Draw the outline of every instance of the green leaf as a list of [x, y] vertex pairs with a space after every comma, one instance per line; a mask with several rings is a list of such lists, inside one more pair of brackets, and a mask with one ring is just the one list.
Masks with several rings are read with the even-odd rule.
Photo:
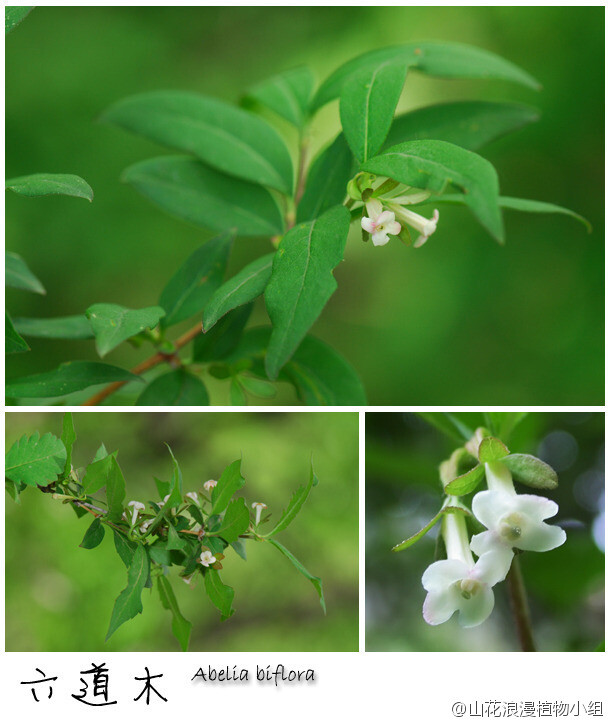
[[459, 476], [464, 469], [469, 470], [477, 461], [465, 448], [461, 447], [453, 451], [449, 459], [441, 463], [439, 467], [440, 480], [444, 487]]
[[507, 467], [511, 473], [514, 480], [518, 482], [534, 488], [545, 489], [555, 489], [558, 485], [558, 479], [557, 474], [552, 467], [536, 457], [526, 454], [510, 454], [502, 459], [501, 463]]
[[126, 588], [121, 592], [116, 601], [113, 610], [108, 631], [106, 637], [106, 642], [120, 625], [142, 612], [141, 595], [149, 577], [150, 563], [145, 549], [142, 544], [137, 544], [131, 563], [128, 569], [128, 580]]
[[312, 102], [312, 110], [316, 110], [340, 95], [346, 80], [363, 68], [379, 65], [388, 60], [404, 60], [409, 67], [432, 76], [445, 78], [495, 79], [517, 83], [536, 90], [540, 87], [536, 80], [516, 65], [482, 49], [467, 45], [454, 43], [424, 42], [388, 47], [368, 52], [349, 61], [336, 70], [320, 87]]
[[182, 492], [182, 472], [170, 446], [166, 444], [172, 459], [173, 469], [172, 478], [170, 484], [169, 498], [162, 508], [160, 513], [164, 514], [170, 508], [179, 506], [182, 502], [183, 497]]
[[312, 575], [307, 570], [296, 558], [292, 553], [276, 540], [272, 539], [267, 539], [267, 541], [279, 550], [293, 565], [299, 572], [311, 582], [319, 596], [320, 600], [320, 604], [325, 614], [326, 614], [326, 606], [323, 593], [322, 582], [320, 578]]
[[104, 458], [108, 455], [105, 445], [101, 443], [93, 459], [93, 462], [96, 462]]
[[20, 6], [22, 7], [13, 6], [9, 7], [5, 6], [5, 36], [9, 33], [22, 22], [29, 13], [33, 10], [34, 6]]
[[82, 541], [79, 546], [86, 549], [92, 549], [97, 547], [102, 541], [105, 534], [105, 530], [99, 518], [95, 518], [85, 533]]
[[221, 284], [226, 268], [234, 237], [232, 233], [225, 232], [205, 243], [192, 254], [172, 277], [162, 292], [158, 303], [166, 312], [166, 316], [162, 323], [162, 327], [168, 327], [184, 320], [202, 310], [210, 298]]
[[41, 436], [37, 432], [30, 436], [24, 435], [12, 445], [5, 458], [5, 477], [17, 484], [22, 483], [32, 486], [45, 486], [57, 480], [59, 475], [63, 472], [66, 460], [66, 451], [63, 442], [49, 432]]
[[123, 502], [125, 498], [126, 488], [125, 480], [120, 467], [114, 455], [110, 457], [109, 469], [106, 484], [106, 497], [108, 508], [108, 516], [111, 520], [120, 521], [123, 513]]
[[221, 621], [224, 621], [233, 615], [235, 611], [232, 607], [232, 603], [234, 596], [234, 590], [229, 586], [223, 583], [217, 570], [210, 568], [205, 572], [204, 582], [206, 592], [212, 603], [221, 613]]
[[168, 551], [174, 550], [179, 551], [184, 549], [186, 543], [180, 536], [171, 522], [168, 522], [168, 528], [167, 543], [166, 547]]
[[190, 622], [184, 618], [181, 612], [172, 587], [168, 579], [163, 575], [157, 576], [157, 585], [162, 606], [172, 614], [172, 632], [178, 641], [183, 652], [188, 651], [189, 642], [192, 626]]
[[[82, 482], [83, 490], [83, 494], [91, 494], [106, 486], [113, 467], [112, 461], [115, 456], [106, 454], [98, 458], [96, 453], [96, 459], [87, 466]], [[100, 450], [98, 453], [102, 453]]]
[[141, 379], [129, 371], [108, 364], [96, 362], [77, 361], [64, 363], [54, 370], [48, 372], [34, 374], [7, 382], [5, 392], [8, 397], [17, 398], [43, 398], [58, 397], [96, 385], [105, 384], [116, 381], [136, 381]]
[[265, 292], [265, 302], [273, 327], [266, 360], [267, 376], [272, 380], [276, 379], [281, 368], [291, 357], [337, 287], [332, 271], [342, 260], [350, 222], [350, 214], [344, 206], [336, 206], [314, 221], [297, 225], [285, 235], [275, 255], [271, 278]]
[[298, 128], [302, 128], [308, 116], [308, 109], [315, 82], [312, 71], [307, 67], [303, 66], [286, 71], [253, 86], [247, 91], [246, 100], [253, 100], [270, 109]]
[[114, 529], [113, 530], [115, 548], [120, 557], [127, 569], [129, 569], [133, 560], [135, 551], [139, 545], [129, 539], [123, 534]]
[[362, 162], [376, 154], [381, 147], [391, 126], [395, 110], [405, 82], [407, 67], [406, 61], [389, 59], [373, 66], [366, 66], [347, 78], [341, 90], [340, 112], [343, 131], [350, 147], [357, 159]]
[[237, 379], [233, 378], [230, 384], [230, 402], [232, 406], [243, 406], [247, 405], [247, 401], [244, 390]]
[[141, 193], [173, 216], [201, 227], [221, 232], [231, 228], [240, 236], [272, 236], [282, 233], [284, 226], [282, 214], [277, 202], [268, 190], [258, 185], [238, 180], [214, 170], [191, 158], [179, 156], [169, 156], [143, 161], [128, 168], [123, 175], [123, 181], [131, 184]]
[[172, 405], [172, 406], [193, 405], [207, 406], [210, 402], [207, 390], [201, 379], [189, 372], [182, 367], [164, 374], [153, 380], [142, 392], [136, 401], [136, 405], [143, 406]]
[[443, 141], [422, 140], [405, 142], [392, 147], [363, 164], [362, 168], [366, 171], [389, 177], [407, 185], [429, 190], [434, 193], [442, 194], [450, 184], [459, 187], [464, 193], [464, 202], [479, 221], [498, 242], [502, 243], [504, 239], [503, 225], [498, 201], [499, 185], [495, 169], [488, 161], [472, 152]]
[[72, 412], [65, 412], [63, 418], [61, 439], [66, 450], [66, 461], [64, 471], [64, 475], [67, 476], [70, 474], [72, 467], [72, 449], [77, 437], [75, 431]]
[[224, 471], [216, 486], [212, 490], [212, 504], [211, 515], [218, 514], [226, 509], [233, 496], [238, 490], [244, 486], [245, 481], [240, 472], [241, 462], [241, 458], [229, 465]]
[[252, 311], [253, 305], [249, 304], [237, 308], [227, 314], [207, 332], [196, 337], [193, 343], [193, 362], [201, 362], [220, 361], [232, 352], [238, 344]]
[[272, 530], [267, 536], [271, 537], [276, 535], [287, 527], [297, 515], [307, 499], [312, 488], [318, 484], [318, 480], [313, 469], [313, 464], [311, 464], [310, 475], [308, 483], [300, 487], [293, 495], [288, 506], [283, 512], [278, 522]]
[[494, 429], [494, 433], [502, 440], [507, 439], [515, 428], [529, 413], [527, 412], [508, 412], [491, 412], [487, 413]]
[[417, 415], [422, 418], [431, 425], [435, 427], [443, 433], [447, 435], [457, 442], [462, 444], [473, 436], [473, 431], [467, 426], [454, 414], [426, 412], [418, 412]]
[[449, 495], [462, 496], [466, 495], [476, 489], [480, 484], [484, 478], [485, 470], [484, 465], [478, 463], [474, 468], [458, 477], [444, 486], [445, 493]]
[[428, 533], [442, 517], [444, 514], [444, 506], [425, 526], [416, 533], [393, 547], [391, 551], [396, 552], [403, 551], [419, 541], [421, 539]]
[[503, 458], [510, 453], [509, 451], [502, 441], [492, 436], [487, 436], [481, 440], [478, 450], [478, 458], [481, 463], [488, 463], [496, 461]]
[[171, 566], [172, 562], [172, 558], [171, 554], [165, 547], [164, 543], [157, 543], [148, 547], [148, 552], [151, 559], [153, 562], [167, 566]]
[[15, 253], [6, 251], [5, 254], [5, 285], [9, 287], [20, 289], [40, 294], [46, 294], [45, 288], [35, 275], [31, 271], [22, 257]]
[[239, 539], [230, 543], [230, 545], [240, 557], [245, 561], [247, 561], [247, 556], [245, 544], [245, 540]]
[[15, 318], [14, 323], [17, 330], [22, 334], [29, 337], [49, 339], [70, 340], [85, 340], [94, 338], [94, 334], [90, 323], [85, 315], [76, 315], [72, 316], [51, 318]]
[[26, 341], [21, 337], [15, 328], [8, 312], [5, 312], [5, 354], [12, 354], [30, 351], [30, 348]]
[[213, 294], [205, 306], [203, 316], [203, 328], [205, 332], [209, 331], [216, 323], [222, 317], [233, 309], [251, 302], [263, 293], [271, 275], [274, 253], [264, 256], [247, 265], [237, 274], [219, 287]]
[[410, 140], [434, 139], [448, 142], [475, 152], [497, 138], [539, 120], [539, 112], [535, 109], [520, 104], [479, 101], [459, 101], [427, 106], [411, 111], [395, 118], [385, 142], [385, 148]]
[[250, 515], [245, 503], [244, 498], [240, 498], [229, 503], [222, 521], [220, 527], [214, 530], [214, 536], [223, 538], [228, 544], [234, 541], [249, 528]]
[[114, 349], [121, 343], [146, 329], [151, 329], [156, 327], [165, 312], [161, 307], [149, 307], [136, 310], [131, 310], [120, 305], [104, 303], [91, 305], [87, 310], [86, 314], [94, 333], [96, 340], [96, 348], [100, 357], [104, 357], [107, 353]]
[[54, 174], [38, 173], [14, 178], [5, 181], [5, 188], [23, 196], [32, 197], [51, 195], [65, 195], [93, 200], [93, 190], [82, 178], [69, 174]]
[[275, 396], [277, 392], [275, 386], [267, 381], [256, 378], [244, 376], [239, 376], [239, 382], [245, 391], [257, 397], [266, 398], [270, 398]]
[[332, 207], [344, 203], [347, 184], [354, 175], [358, 166], [342, 132], [329, 146], [322, 150], [313, 162], [308, 173], [304, 194], [297, 208], [296, 222], [299, 223], [314, 220]]
[[281, 137], [266, 121], [247, 111], [237, 108], [217, 99], [182, 91], [159, 91], [140, 94], [121, 101], [110, 108], [101, 118], [133, 132], [175, 149], [192, 153], [209, 165], [226, 174], [274, 188], [290, 195], [293, 185], [293, 168], [290, 155]]

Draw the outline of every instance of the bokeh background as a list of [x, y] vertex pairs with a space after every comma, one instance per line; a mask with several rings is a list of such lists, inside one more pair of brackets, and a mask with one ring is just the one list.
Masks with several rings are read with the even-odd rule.
[[[439, 627], [425, 624], [421, 611], [425, 593], [421, 583], [421, 576], [434, 557], [438, 525], [414, 546], [394, 554], [390, 548], [418, 531], [439, 511], [443, 498], [437, 467], [458, 445], [413, 414], [369, 413], [366, 420], [366, 651], [519, 651], [519, 643], [510, 609], [505, 581], [494, 587], [496, 605], [489, 619], [477, 628], [462, 629], [455, 616]], [[599, 647], [604, 637], [604, 416], [600, 413], [532, 413], [520, 423], [506, 443], [511, 451], [534, 454], [553, 466], [559, 477], [559, 487], [547, 495], [559, 504], [559, 515], [550, 521], [566, 528], [567, 542], [559, 548], [545, 553], [523, 552], [520, 560], [530, 605], [536, 644], [540, 651], [591, 651]], [[481, 414], [459, 414], [472, 429], [484, 423]], [[536, 493], [531, 489], [517, 486], [519, 493]]]
[[[191, 651], [358, 651], [358, 415], [353, 413], [249, 414], [97, 413], [74, 415], [78, 438], [74, 450], [74, 466], [86, 466], [103, 440], [109, 451], [119, 450], [119, 459], [127, 484], [127, 500], [157, 500], [153, 475], [167, 481], [172, 469], [165, 442], [170, 444], [183, 471], [184, 491], [197, 490], [207, 479], [218, 478], [227, 465], [243, 454], [242, 472], [247, 482], [243, 490], [247, 501], [265, 501], [276, 521], [295, 490], [308, 480], [311, 455], [319, 481], [297, 518], [278, 538], [313, 574], [322, 577], [328, 614], [323, 614], [317, 594], [309, 582], [273, 547], [247, 541], [247, 563], [228, 548], [221, 578], [235, 589], [234, 616], [223, 623], [204, 591], [202, 579], [191, 589], [181, 581], [174, 566], [169, 576], [184, 616], [192, 622]], [[120, 627], [107, 643], [103, 643], [114, 601], [126, 583], [126, 569], [116, 553], [110, 533], [93, 551], [78, 548], [91, 517], [77, 518], [72, 509], [29, 487], [23, 493], [21, 506], [6, 499], [6, 651], [175, 651], [180, 649], [171, 632], [171, 614], [162, 608], [156, 590], [143, 590], [143, 613]], [[11, 413], [6, 416], [6, 449], [23, 434], [37, 431], [61, 434], [62, 416], [57, 413]]]
[[[538, 107], [542, 120], [482, 150], [498, 169], [503, 194], [561, 203], [589, 218], [595, 229], [590, 236], [579, 223], [564, 217], [506, 212], [507, 247], [495, 244], [464, 209], [443, 209], [438, 232], [422, 250], [408, 250], [396, 242], [379, 249], [362, 243], [357, 229], [352, 231], [344, 262], [336, 271], [339, 287], [312, 333], [336, 346], [360, 373], [372, 404], [603, 404], [603, 114], [604, 8], [592, 7], [38, 7], [6, 40], [6, 170], [9, 177], [43, 170], [77, 173], [95, 189], [95, 202], [57, 197], [32, 200], [7, 193], [7, 247], [23, 255], [49, 290], [45, 298], [11, 290], [8, 301], [14, 316], [52, 316], [81, 313], [93, 302], [114, 302], [135, 308], [155, 304], [166, 279], [209, 234], [167, 216], [118, 180], [123, 169], [136, 161], [168, 152], [159, 146], [95, 121], [106, 107], [123, 97], [153, 89], [188, 89], [235, 102], [250, 84], [300, 64], [310, 64], [321, 80], [350, 57], [381, 46], [423, 38], [470, 43], [495, 52], [520, 65], [544, 85], [540, 93], [501, 82], [439, 80], [411, 74], [400, 102], [399, 111], [454, 99], [513, 100]], [[7, 371], [13, 375], [50, 369], [65, 359], [96, 359], [92, 342], [59, 344], [32, 340], [35, 354], [14, 356]], [[336, 101], [320, 112], [313, 128], [313, 148], [322, 147], [340, 128]], [[235, 247], [230, 273], [270, 249], [268, 239], [241, 239]], [[110, 363], [133, 366], [143, 354], [124, 346], [107, 357]], [[214, 403], [228, 402], [228, 385], [213, 387]], [[265, 309], [259, 300], [253, 321], [266, 323]], [[293, 393], [286, 387], [276, 402], [293, 402]]]

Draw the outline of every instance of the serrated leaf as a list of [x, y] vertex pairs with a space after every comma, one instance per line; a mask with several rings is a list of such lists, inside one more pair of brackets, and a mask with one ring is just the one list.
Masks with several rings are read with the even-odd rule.
[[276, 540], [272, 539], [267, 539], [267, 541], [280, 551], [293, 565], [299, 572], [311, 582], [319, 596], [320, 600], [320, 604], [325, 614], [326, 614], [326, 606], [323, 593], [322, 580], [318, 577], [312, 575], [308, 571], [296, 558], [292, 553]]
[[65, 412], [63, 418], [61, 439], [66, 450], [66, 461], [64, 471], [64, 475], [67, 476], [70, 474], [72, 466], [72, 451], [76, 436], [73, 419], [73, 416], [71, 412]]
[[166, 316], [162, 323], [162, 327], [168, 327], [184, 320], [202, 310], [208, 301], [221, 284], [226, 268], [234, 237], [233, 233], [225, 232], [205, 243], [189, 256], [185, 262], [172, 277], [160, 295], [159, 304], [166, 312]]
[[287, 507], [283, 512], [278, 522], [272, 530], [267, 536], [271, 537], [276, 535], [287, 527], [294, 519], [307, 499], [313, 486], [317, 485], [318, 481], [313, 469], [313, 464], [311, 464], [309, 481], [306, 485], [299, 487], [292, 497]]
[[[112, 460], [115, 456], [106, 454], [104, 449], [104, 455], [98, 458], [98, 453], [95, 460], [87, 466], [82, 482], [83, 490], [84, 494], [94, 493], [107, 485], [108, 480], [112, 467]], [[103, 452], [97, 451], [101, 454]]]
[[26, 341], [21, 337], [15, 328], [11, 319], [7, 312], [5, 312], [5, 354], [15, 354], [29, 351], [30, 348]]
[[66, 460], [66, 451], [63, 442], [49, 432], [40, 437], [37, 431], [30, 436], [24, 435], [12, 445], [5, 458], [5, 477], [17, 484], [22, 483], [32, 486], [45, 486], [57, 480], [59, 475], [63, 472]]
[[108, 364], [96, 362], [75, 361], [64, 363], [54, 370], [44, 373], [39, 373], [16, 379], [7, 382], [5, 392], [8, 397], [19, 398], [41, 398], [60, 397], [76, 391], [83, 390], [93, 385], [105, 384], [116, 381], [136, 381], [141, 379], [129, 371]]
[[22, 22], [29, 13], [33, 10], [34, 6], [13, 6], [9, 7], [5, 6], [5, 36], [9, 33]]
[[248, 529], [250, 520], [250, 515], [243, 498], [240, 498], [234, 501], [231, 501], [227, 507], [225, 514], [219, 528], [214, 530], [214, 535], [222, 538], [229, 543], [238, 540], [236, 539]]
[[106, 497], [108, 508], [108, 516], [111, 520], [120, 521], [123, 513], [123, 502], [125, 498], [126, 488], [125, 480], [120, 467], [114, 455], [110, 457], [109, 468], [106, 481]]
[[128, 580], [126, 588], [121, 592], [116, 601], [113, 610], [106, 638], [106, 642], [116, 630], [122, 624], [142, 612], [141, 595], [149, 577], [150, 565], [146, 551], [142, 544], [137, 544], [128, 571]]
[[244, 486], [245, 481], [240, 472], [241, 462], [241, 458], [235, 461], [225, 468], [217, 484], [212, 490], [212, 504], [211, 515], [218, 514], [226, 509], [233, 496], [238, 490]]
[[179, 368], [159, 376], [146, 386], [135, 403], [139, 406], [149, 406], [168, 405], [175, 406], [196, 405], [207, 406], [210, 402], [207, 390], [201, 379], [183, 368]]
[[46, 294], [45, 288], [39, 280], [31, 271], [22, 257], [15, 253], [6, 251], [5, 254], [5, 284], [6, 286], [40, 294]]
[[105, 534], [105, 530], [99, 518], [95, 518], [88, 528], [79, 546], [86, 549], [92, 549], [97, 547], [102, 541]]
[[340, 95], [345, 81], [361, 69], [377, 65], [387, 60], [404, 60], [410, 68], [429, 75], [444, 78], [496, 79], [514, 82], [535, 89], [541, 87], [534, 78], [514, 64], [488, 51], [468, 45], [455, 43], [426, 42], [387, 47], [365, 53], [349, 61], [336, 70], [320, 87], [312, 102], [312, 110], [316, 110]]
[[363, 170], [391, 178], [405, 184], [430, 191], [436, 194], [442, 194], [450, 185], [459, 187], [464, 193], [464, 202], [487, 231], [501, 244], [504, 240], [504, 229], [498, 200], [499, 192], [499, 184], [497, 174], [493, 166], [485, 159], [472, 152], [443, 141], [428, 140], [406, 142], [391, 147], [362, 165]]
[[161, 318], [165, 314], [165, 310], [158, 306], [132, 310], [116, 304], [101, 303], [92, 305], [87, 309], [86, 314], [94, 333], [96, 340], [96, 348], [101, 358], [123, 342], [146, 329], [151, 329], [157, 326]]
[[539, 120], [539, 112], [535, 109], [520, 104], [479, 101], [459, 101], [426, 106], [409, 112], [395, 118], [384, 144], [385, 148], [410, 140], [434, 139], [448, 142], [475, 152], [497, 138]]
[[514, 480], [518, 482], [534, 488], [547, 489], [555, 489], [558, 485], [558, 479], [557, 474], [554, 469], [543, 461], [535, 457], [528, 454], [510, 454], [503, 458], [501, 462], [508, 468], [511, 473]]
[[308, 108], [315, 82], [312, 71], [307, 67], [299, 67], [279, 74], [253, 86], [247, 91], [246, 100], [251, 99], [270, 109], [298, 128], [303, 127], [308, 115]]
[[284, 364], [289, 360], [337, 287], [332, 271], [342, 260], [350, 222], [350, 214], [344, 206], [336, 206], [314, 221], [297, 225], [284, 236], [274, 258], [272, 274], [265, 292], [266, 306], [273, 328], [266, 359], [266, 368], [268, 379], [275, 380]]
[[157, 584], [162, 606], [172, 614], [172, 632], [178, 641], [183, 652], [188, 651], [189, 642], [192, 626], [190, 622], [184, 618], [181, 612], [171, 584], [164, 575], [157, 576]]
[[447, 495], [463, 496], [475, 490], [480, 484], [484, 478], [485, 470], [484, 465], [478, 464], [468, 472], [458, 477], [446, 485], [444, 489]]
[[320, 216], [329, 209], [337, 205], [342, 204], [346, 197], [346, 188], [349, 181], [357, 171], [357, 163], [342, 132], [329, 146], [322, 150], [314, 160], [308, 172], [304, 193], [298, 205], [296, 219], [297, 223], [310, 221]]
[[381, 147], [391, 126], [395, 110], [405, 82], [407, 67], [406, 61], [388, 59], [377, 64], [362, 68], [346, 79], [341, 91], [340, 114], [344, 134], [352, 151], [358, 160], [362, 162], [375, 155]]
[[209, 331], [216, 323], [220, 319], [229, 312], [236, 308], [251, 302], [263, 293], [271, 275], [274, 253], [264, 256], [247, 265], [237, 274], [219, 287], [213, 294], [205, 306], [203, 314], [203, 326], [204, 332]]
[[29, 337], [48, 339], [71, 340], [86, 340], [95, 338], [90, 322], [85, 315], [75, 315], [71, 316], [52, 318], [15, 318], [14, 323], [17, 330], [22, 334]]
[[168, 522], [168, 529], [167, 542], [166, 547], [168, 551], [176, 550], [179, 551], [184, 549], [186, 543], [180, 536], [171, 522]]
[[224, 584], [216, 570], [210, 568], [205, 572], [204, 582], [206, 592], [212, 603], [221, 613], [221, 621], [228, 619], [235, 611], [232, 607], [232, 603], [234, 596], [234, 590], [229, 586]]
[[253, 309], [253, 304], [248, 304], [237, 308], [228, 313], [208, 331], [196, 337], [193, 342], [193, 362], [202, 362], [221, 361], [235, 349], [239, 342]]
[[32, 197], [51, 195], [64, 195], [82, 198], [93, 201], [93, 190], [82, 178], [69, 174], [57, 174], [37, 173], [5, 180], [5, 188], [23, 196]]
[[115, 548], [117, 552], [127, 569], [130, 568], [137, 546], [136, 542], [129, 540], [125, 534], [119, 532], [113, 528], [113, 532]]
[[478, 458], [481, 463], [489, 463], [503, 458], [509, 454], [509, 450], [499, 439], [492, 436], [487, 436], [481, 440], [478, 450]]
[[225, 175], [189, 157], [169, 156], [140, 162], [128, 168], [123, 175], [123, 181], [131, 184], [141, 193], [173, 216], [201, 227], [220, 232], [231, 229], [241, 236], [272, 236], [282, 233], [284, 226], [282, 214], [277, 202], [268, 190], [263, 187]]

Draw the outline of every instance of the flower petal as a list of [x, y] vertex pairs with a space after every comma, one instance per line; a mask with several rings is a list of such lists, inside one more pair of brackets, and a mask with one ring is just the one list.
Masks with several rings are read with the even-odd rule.
[[370, 233], [372, 233], [375, 231], [376, 225], [372, 219], [368, 217], [363, 217], [361, 220], [361, 225], [364, 230]]
[[426, 569], [422, 577], [422, 586], [428, 591], [445, 589], [455, 582], [459, 581], [467, 576], [470, 568], [463, 562], [455, 559], [445, 559], [433, 563]]
[[375, 246], [383, 246], [389, 242], [389, 237], [385, 231], [378, 231], [372, 234], [372, 241]]
[[506, 543], [492, 531], [486, 531], [473, 536], [470, 542], [470, 548], [477, 556], [481, 557], [487, 553], [495, 550], [501, 547], [504, 547], [512, 549], [512, 547], [507, 547]]
[[514, 555], [512, 549], [505, 546], [499, 546], [489, 550], [479, 558], [475, 566], [471, 571], [470, 578], [475, 578], [481, 582], [490, 586], [490, 587], [505, 579], [511, 565], [512, 561]]
[[423, 616], [425, 621], [431, 625], [438, 625], [446, 622], [459, 607], [461, 598], [455, 590], [451, 589], [442, 591], [435, 591], [428, 593], [423, 605]]
[[460, 605], [459, 624], [466, 628], [477, 626], [486, 620], [493, 610], [495, 600], [493, 592], [490, 587], [481, 587], [481, 589], [468, 600], [462, 599]]
[[386, 225], [395, 222], [395, 216], [393, 212], [385, 210], [377, 217], [376, 221], [377, 225]]
[[501, 517], [514, 510], [514, 497], [501, 491], [487, 491], [477, 492], [472, 501], [472, 510], [476, 518], [488, 529], [494, 529], [497, 525]]
[[520, 512], [527, 516], [541, 521], [556, 515], [558, 512], [558, 507], [557, 503], [545, 497], [528, 494], [521, 494], [516, 497], [516, 503]]
[[399, 222], [393, 221], [385, 225], [385, 229], [388, 234], [395, 236], [399, 234], [401, 230], [401, 226]]
[[558, 526], [547, 524], [542, 522], [533, 526], [526, 526], [520, 538], [515, 542], [515, 546], [520, 549], [539, 552], [549, 551], [562, 545], [566, 540], [566, 534], [564, 530]]
[[382, 213], [383, 209], [382, 203], [378, 199], [372, 198], [366, 202], [366, 206], [367, 212], [372, 219], [376, 222], [378, 218]]

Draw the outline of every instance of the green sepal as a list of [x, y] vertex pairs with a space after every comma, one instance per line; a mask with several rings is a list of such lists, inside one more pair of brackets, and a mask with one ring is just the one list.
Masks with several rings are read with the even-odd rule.
[[459, 476], [444, 487], [445, 494], [459, 496], [463, 496], [475, 490], [480, 484], [484, 478], [485, 470], [484, 465], [478, 464], [468, 472]]
[[478, 450], [478, 459], [480, 463], [490, 463], [502, 459], [510, 453], [507, 447], [499, 439], [492, 436], [487, 436], [481, 440]]

